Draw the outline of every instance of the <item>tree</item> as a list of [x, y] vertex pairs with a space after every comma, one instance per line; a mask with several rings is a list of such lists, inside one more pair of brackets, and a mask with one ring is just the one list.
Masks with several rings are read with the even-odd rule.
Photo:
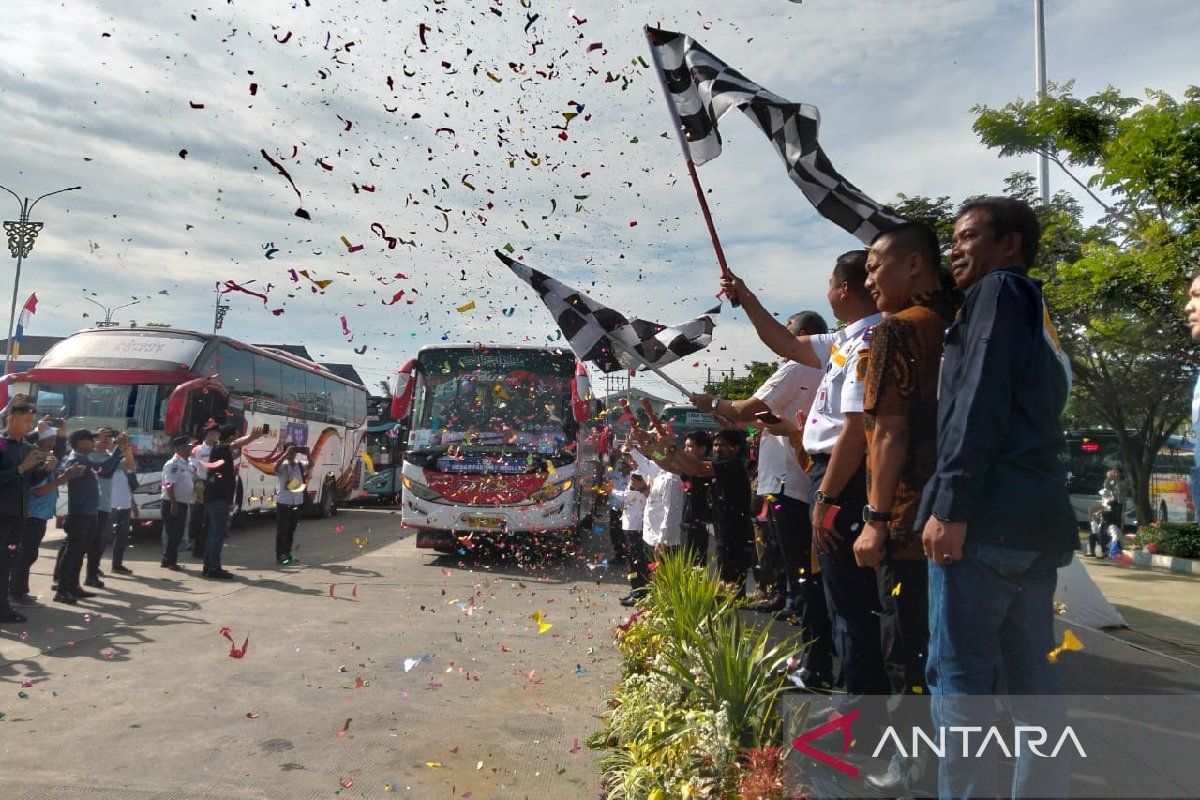
[[744, 399], [750, 397], [778, 368], [778, 363], [770, 362], [753, 361], [745, 365], [746, 374], [742, 376], [725, 378], [716, 382], [707, 383], [704, 388], [705, 393], [732, 400]]
[[[1005, 156], [1043, 154], [1099, 206], [1103, 214], [1095, 225], [1083, 226], [1081, 206], [1062, 193], [1044, 207], [1035, 203], [1044, 228], [1036, 275], [1046, 280], [1045, 296], [1074, 369], [1072, 412], [1077, 418], [1103, 420], [1118, 437], [1126, 470], [1133, 483], [1136, 515], [1143, 523], [1153, 518], [1149, 495], [1149, 481], [1154, 459], [1166, 438], [1188, 419], [1191, 381], [1200, 362], [1200, 348], [1191, 339], [1181, 316], [1187, 288], [1200, 260], [1200, 87], [1190, 87], [1179, 101], [1162, 92], [1148, 91], [1146, 103], [1110, 88], [1084, 99], [1073, 96], [1071, 83], [1052, 87], [1039, 101], [1017, 100], [997, 109], [977, 105], [974, 128], [984, 144]], [[1032, 179], [1017, 176], [1008, 183], [1009, 194], [1035, 201]]]

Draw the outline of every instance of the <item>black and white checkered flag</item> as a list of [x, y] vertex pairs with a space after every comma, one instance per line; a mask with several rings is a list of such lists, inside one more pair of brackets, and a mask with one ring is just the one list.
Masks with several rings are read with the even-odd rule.
[[705, 315], [676, 326], [667, 326], [640, 319], [628, 319], [618, 312], [599, 303], [587, 295], [511, 258], [498, 249], [495, 254], [519, 277], [535, 290], [550, 311], [570, 346], [580, 360], [592, 363], [605, 373], [626, 369], [657, 369], [683, 357], [701, 350], [711, 343], [714, 323], [710, 316], [720, 312], [720, 307], [710, 310]]
[[741, 109], [770, 139], [786, 165], [790, 177], [821, 215], [867, 244], [880, 232], [904, 221], [868, 197], [836, 171], [817, 140], [821, 114], [815, 106], [790, 102], [755, 83], [711, 54], [688, 35], [647, 27], [646, 32], [669, 99], [674, 105], [693, 164], [700, 165], [718, 156], [722, 150], [718, 123], [730, 109]]

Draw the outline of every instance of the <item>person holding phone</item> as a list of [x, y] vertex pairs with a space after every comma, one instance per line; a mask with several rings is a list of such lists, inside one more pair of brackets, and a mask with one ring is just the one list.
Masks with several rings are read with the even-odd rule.
[[236, 437], [237, 430], [231, 423], [220, 427], [217, 445], [213, 447], [210, 456], [212, 460], [205, 488], [205, 502], [208, 521], [203, 578], [226, 580], [233, 578], [233, 574], [222, 568], [221, 554], [225, 538], [229, 528], [230, 516], [237, 489], [237, 460], [243, 447], [261, 437], [268, 431], [268, 426], [259, 426], [243, 437]]
[[15, 567], [25, 522], [30, 487], [46, 478], [53, 471], [55, 464], [53, 456], [29, 446], [24, 439], [35, 426], [35, 409], [30, 403], [14, 402], [8, 408], [6, 427], [0, 440], [0, 532], [0, 623], [22, 623], [27, 619], [10, 606], [10, 577]]
[[305, 472], [298, 456], [298, 449], [295, 444], [288, 443], [276, 467], [278, 489], [275, 497], [276, 503], [277, 533], [275, 546], [277, 563], [281, 565], [294, 564], [295, 560], [292, 554], [294, 535], [303, 506], [305, 494]]

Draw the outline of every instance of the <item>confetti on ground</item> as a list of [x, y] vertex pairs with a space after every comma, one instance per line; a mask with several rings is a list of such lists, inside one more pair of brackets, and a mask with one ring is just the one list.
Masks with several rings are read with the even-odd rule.
[[1062, 643], [1056, 647], [1047, 656], [1049, 663], [1056, 663], [1060, 654], [1066, 651], [1079, 651], [1085, 648], [1082, 643], [1070, 629], [1064, 631]]
[[529, 616], [537, 623], [539, 634], [545, 633], [553, 627], [553, 623], [545, 622], [543, 611], [539, 610]]
[[242, 659], [247, 651], [249, 638], [248, 633], [240, 649], [236, 645], [232, 633], [232, 629], [228, 627], [220, 627], [219, 634], [230, 641], [230, 648], [229, 657], [237, 659]]

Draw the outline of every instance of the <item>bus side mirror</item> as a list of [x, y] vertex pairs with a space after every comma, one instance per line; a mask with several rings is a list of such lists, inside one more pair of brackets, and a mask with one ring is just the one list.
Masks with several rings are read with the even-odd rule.
[[224, 399], [228, 399], [228, 391], [219, 381], [206, 377], [201, 377], [178, 385], [169, 397], [164, 417], [164, 433], [168, 436], [180, 435], [188, 423], [194, 421], [188, 420], [188, 413], [191, 409], [192, 400], [198, 392], [214, 392], [218, 394]]
[[591, 400], [590, 383], [585, 368], [581, 362], [577, 362], [576, 374], [571, 383], [571, 393], [572, 411], [575, 422], [581, 425], [587, 422], [591, 416]]
[[409, 360], [394, 379], [389, 415], [395, 421], [403, 420], [408, 415], [415, 383], [414, 376], [416, 360]]

